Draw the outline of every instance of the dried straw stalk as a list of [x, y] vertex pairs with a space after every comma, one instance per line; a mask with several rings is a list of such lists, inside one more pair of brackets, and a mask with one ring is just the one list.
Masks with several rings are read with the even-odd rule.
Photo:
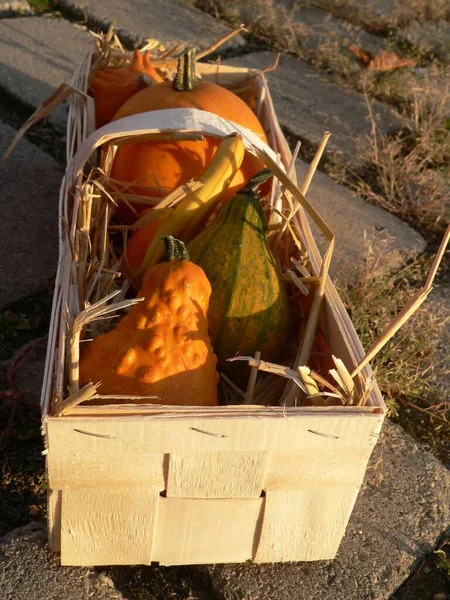
[[[219, 83], [238, 89], [251, 80], [256, 89], [257, 111], [265, 126], [272, 152], [246, 138], [247, 149], [259, 156], [272, 171], [278, 181], [267, 209], [273, 250], [286, 276], [301, 293], [314, 293], [313, 307], [292, 368], [281, 365], [271, 365], [258, 357], [236, 357], [248, 361], [252, 369], [246, 393], [221, 377], [231, 400], [266, 404], [280, 398], [280, 380], [287, 377], [289, 381], [281, 401], [289, 407], [300, 390], [311, 403], [337, 401], [344, 405], [362, 405], [367, 401], [384, 409], [368, 364], [381, 345], [374, 347], [365, 357], [356, 335], [328, 275], [334, 244], [334, 234], [305, 198], [329, 135], [325, 135], [320, 148], [299, 189], [295, 177], [294, 161], [278, 123], [264, 77], [258, 71], [200, 64], [204, 78], [219, 78]], [[101, 164], [95, 163], [95, 145], [86, 140], [93, 131], [94, 113], [92, 100], [87, 94], [89, 82], [95, 70], [109, 61], [127, 62], [131, 55], [120, 48], [111, 31], [105, 39], [100, 36], [98, 49], [90, 50], [85, 60], [78, 67], [69, 85], [60, 89], [31, 119], [30, 123], [48, 112], [57, 102], [69, 97], [68, 154], [69, 162], [60, 197], [60, 260], [57, 277], [42, 400], [43, 410], [48, 411], [53, 401], [53, 414], [67, 414], [88, 394], [90, 398], [108, 401], [108, 397], [98, 396], [92, 387], [79, 391], [78, 366], [80, 340], [109, 328], [111, 314], [130, 307], [135, 301], [123, 300], [127, 286], [120, 283], [121, 259], [116, 255], [112, 242], [115, 236], [126, 235], [126, 228], [111, 227], [110, 218], [116, 201], [128, 193], [115, 190], [108, 178], [115, 147], [134, 132], [109, 137], [107, 151], [100, 154]], [[330, 373], [335, 385], [310, 369], [307, 365], [321, 310], [324, 303], [347, 344], [353, 370], [339, 358], [335, 359], [335, 367]], [[305, 215], [311, 217], [329, 241], [329, 246], [321, 261]], [[160, 210], [176, 204], [186, 194], [186, 185], [161, 201], [150, 200], [149, 204]], [[164, 49], [154, 62], [155, 66], [169, 70], [174, 67], [175, 61]], [[180, 132], [138, 132], [149, 137], [179, 136]], [[410, 312], [406, 311], [387, 331], [392, 335]], [[293, 262], [301, 277], [291, 269], [289, 248], [294, 248], [298, 258]], [[199, 136], [200, 131], [182, 131], [181, 136]], [[70, 398], [64, 401], [64, 391], [69, 384], [71, 392]], [[256, 379], [259, 369], [268, 373]], [[156, 44], [151, 40], [148, 47], [155, 48]], [[430, 293], [426, 285], [423, 295]], [[91, 157], [90, 166], [85, 161]]]

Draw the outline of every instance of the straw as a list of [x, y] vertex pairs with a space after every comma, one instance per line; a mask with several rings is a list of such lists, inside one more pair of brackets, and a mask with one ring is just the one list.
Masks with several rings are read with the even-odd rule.
[[380, 336], [354, 370], [350, 375], [353, 377], [360, 373], [364, 366], [370, 362], [419, 308], [427, 298], [433, 289], [432, 285], [445, 252], [450, 239], [450, 226], [449, 224], [444, 235], [423, 288], [417, 292], [408, 305], [406, 305], [393, 321]]
[[[122, 64], [130, 60], [131, 54], [122, 49], [111, 29], [107, 35], [97, 37], [99, 50], [78, 67], [69, 87], [74, 90], [84, 90], [79, 95], [67, 92], [70, 105], [67, 149], [70, 157], [61, 192], [61, 223], [68, 223], [61, 236], [60, 269], [56, 285], [57, 300], [54, 304], [53, 327], [49, 344], [50, 350], [42, 402], [47, 408], [51, 398], [54, 403], [54, 414], [65, 415], [86, 399], [104, 402], [114, 399], [125, 402], [152, 401], [152, 397], [101, 396], [94, 391], [99, 382], [94, 382], [80, 390], [79, 369], [80, 345], [113, 325], [110, 320], [121, 310], [127, 310], [142, 299], [130, 300], [125, 298], [129, 284], [119, 279], [126, 261], [122, 256], [128, 230], [146, 226], [160, 211], [173, 207], [199, 184], [193, 181], [162, 197], [140, 197], [141, 204], [152, 208], [133, 228], [110, 222], [115, 203], [135, 201], [131, 184], [114, 181], [108, 177], [116, 148], [129, 140], [163, 139], [200, 139], [203, 132], [190, 129], [179, 131], [153, 130], [147, 133], [137, 129], [125, 132], [122, 137], [113, 134], [98, 141], [99, 151], [85, 143], [92, 129], [93, 105], [86, 91], [95, 70], [107, 64]], [[302, 343], [304, 356], [314, 337], [321, 301], [324, 296], [334, 241], [333, 234], [325, 222], [305, 198], [328, 138], [326, 134], [300, 187], [295, 182], [295, 160], [299, 144], [292, 158], [279, 127], [264, 77], [254, 70], [214, 67], [219, 75], [219, 82], [226, 81], [229, 87], [238, 86], [253, 79], [258, 100], [258, 110], [273, 149], [272, 153], [249, 138], [245, 139], [247, 150], [260, 157], [276, 176], [271, 205], [265, 205], [269, 221], [276, 225], [271, 243], [276, 259], [283, 270], [282, 277], [290, 279], [294, 293], [316, 293], [313, 314]], [[335, 370], [341, 383], [330, 383], [297, 358], [287, 366], [267, 362], [258, 352], [252, 357], [237, 357], [232, 360], [248, 360], [250, 367], [250, 378], [245, 392], [223, 374], [221, 388], [229, 402], [268, 404], [278, 401], [286, 379], [312, 403], [345, 402], [363, 402], [368, 396], [350, 396], [350, 387], [343, 363], [336, 364]], [[313, 270], [309, 261], [308, 232], [298, 226], [304, 211], [311, 217], [330, 242], [319, 270]], [[177, 61], [153, 41], [147, 42], [147, 47], [160, 53], [154, 57], [153, 65], [161, 69], [170, 69]], [[241, 31], [241, 27], [197, 55], [204, 56]], [[213, 77], [211, 68], [200, 64], [199, 71]], [[66, 389], [70, 390], [68, 398], [63, 401]], [[368, 389], [363, 378], [363, 394]], [[78, 163], [72, 159], [77, 152]]]

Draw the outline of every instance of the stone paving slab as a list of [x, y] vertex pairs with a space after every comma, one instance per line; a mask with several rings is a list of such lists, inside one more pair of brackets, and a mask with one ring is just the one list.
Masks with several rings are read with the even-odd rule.
[[[70, 79], [76, 65], [86, 53], [87, 44], [92, 40], [92, 36], [85, 29], [58, 18], [32, 17], [17, 18], [0, 20], [0, 88], [34, 110], [50, 95], [59, 84]], [[49, 118], [49, 122], [61, 133], [66, 132], [67, 106], [59, 106]]]
[[[230, 28], [208, 14], [189, 5], [181, 0], [153, 0], [149, 2], [143, 2], [139, 0], [128, 0], [124, 2], [120, 0], [57, 0], [56, 4], [65, 9], [72, 11], [77, 15], [87, 15], [90, 21], [102, 27], [113, 25], [120, 36], [132, 41], [136, 44], [141, 44], [146, 38], [156, 38], [168, 47], [183, 42], [194, 44], [200, 48], [205, 48], [229, 32]], [[224, 49], [236, 48], [246, 44], [241, 36], [236, 36], [221, 48]]]
[[399, 30], [395, 34], [395, 39], [401, 43], [405, 42], [427, 54], [434, 56], [446, 63], [450, 63], [450, 25], [449, 21], [440, 20], [436, 21], [413, 21], [404, 28]]
[[376, 31], [384, 31], [389, 27], [395, 25], [398, 19], [397, 3], [392, 0], [353, 0], [349, 1], [345, 0], [315, 0], [315, 4], [320, 5], [324, 10], [329, 10], [338, 16], [361, 24], [371, 30]]
[[[0, 165], [0, 241], [0, 271], [2, 275], [0, 282], [0, 311], [11, 303], [44, 288], [55, 277], [58, 254], [58, 235], [57, 210], [59, 190], [63, 174], [58, 164], [50, 157], [26, 140], [22, 140], [4, 165]], [[15, 134], [15, 130], [0, 121], [0, 156]]]
[[122, 595], [106, 575], [84, 568], [61, 568], [57, 560], [51, 553], [47, 545], [47, 529], [44, 523], [31, 523], [26, 526], [18, 529], [0, 539], [0, 596], [2, 600], [124, 600]]
[[[363, 154], [360, 149], [368, 146], [367, 138], [371, 133], [371, 124], [367, 104], [363, 95], [335, 83], [328, 77], [316, 71], [305, 62], [289, 55], [282, 55], [277, 69], [267, 74], [272, 97], [280, 124], [310, 148], [317, 149], [325, 131], [330, 131], [332, 135], [328, 143], [326, 156], [334, 162], [350, 164], [354, 168], [363, 164]], [[401, 127], [402, 121], [398, 114], [388, 107], [373, 99], [371, 105], [380, 134], [387, 134]], [[274, 64], [277, 54], [270, 52], [258, 52], [225, 61], [226, 64], [262, 69]]]
[[[369, 204], [347, 188], [337, 183], [321, 171], [316, 171], [306, 197], [320, 214], [336, 236], [336, 244], [330, 271], [338, 280], [351, 279], [356, 268], [364, 264], [366, 245], [365, 237], [372, 245], [374, 250], [383, 248], [383, 255], [387, 265], [395, 267], [403, 263], [407, 257], [424, 251], [426, 243], [422, 236], [404, 222], [380, 207]], [[297, 159], [296, 168], [297, 180], [301, 182], [309, 166], [304, 162]], [[321, 251], [325, 250], [327, 243], [314, 226], [313, 231]]]
[[[214, 587], [222, 600], [387, 600], [403, 582], [427, 554], [431, 552], [450, 521], [450, 473], [440, 462], [427, 452], [399, 427], [387, 421], [384, 426], [382, 435], [372, 456], [371, 463], [336, 559], [331, 561], [261, 565], [218, 565], [207, 567], [213, 581]], [[421, 594], [413, 600], [425, 600]]]
[[322, 46], [329, 46], [338, 42], [340, 46], [348, 47], [348, 45], [353, 44], [375, 54], [379, 53], [387, 47], [384, 39], [346, 21], [316, 6], [298, 6], [297, 0], [282, 0], [282, 4], [289, 10], [289, 18], [292, 29], [302, 41], [302, 45], [306, 50], [315, 52]]

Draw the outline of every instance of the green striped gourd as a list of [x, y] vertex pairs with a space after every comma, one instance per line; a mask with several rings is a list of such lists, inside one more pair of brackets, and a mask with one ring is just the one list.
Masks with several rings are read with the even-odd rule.
[[191, 260], [203, 269], [211, 283], [212, 291], [208, 313], [208, 327], [213, 347], [218, 359], [218, 370], [225, 373], [236, 382], [244, 385], [249, 373], [249, 366], [239, 361], [230, 363], [226, 360], [237, 355], [253, 356], [256, 351], [261, 351], [261, 359], [274, 362], [280, 359], [289, 329], [289, 313], [287, 293], [281, 280], [275, 260], [268, 245], [265, 233], [265, 217], [256, 195], [249, 188], [245, 188], [222, 207], [215, 220], [187, 246]]

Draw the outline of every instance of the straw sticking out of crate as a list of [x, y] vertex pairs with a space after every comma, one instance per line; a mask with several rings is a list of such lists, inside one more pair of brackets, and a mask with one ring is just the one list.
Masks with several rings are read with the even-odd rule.
[[[72, 392], [78, 394], [78, 364], [80, 341], [107, 329], [110, 311], [124, 310], [131, 306], [124, 299], [127, 288], [120, 280], [124, 258], [119, 259], [111, 240], [122, 234], [125, 242], [129, 228], [110, 224], [110, 218], [117, 200], [127, 200], [128, 188], [118, 189], [119, 183], [108, 179], [115, 147], [137, 135], [140, 140], [179, 136], [197, 138], [208, 129], [179, 127], [174, 131], [166, 127], [146, 128], [138, 127], [122, 130], [117, 122], [92, 135], [94, 119], [93, 103], [87, 92], [89, 83], [101, 67], [125, 64], [131, 59], [131, 53], [125, 52], [111, 29], [107, 34], [97, 36], [97, 49], [89, 51], [86, 60], [78, 66], [68, 89], [62, 88], [52, 98], [50, 104], [64, 100], [71, 89], [68, 137], [68, 168], [61, 192], [61, 222], [66, 224], [59, 253], [65, 257], [57, 279], [54, 308], [43, 398], [48, 407], [52, 380], [56, 381], [54, 400], [61, 402], [68, 382]], [[336, 318], [343, 350], [347, 347], [346, 367], [355, 367], [362, 356], [362, 349], [327, 275], [334, 242], [333, 234], [305, 197], [329, 135], [325, 134], [321, 145], [300, 188], [296, 185], [294, 165], [299, 146], [292, 157], [275, 115], [269, 92], [261, 71], [199, 63], [200, 76], [236, 90], [243, 86], [252, 86], [259, 112], [269, 138], [271, 149], [244, 133], [247, 150], [259, 156], [275, 174], [276, 181], [268, 212], [270, 242], [279, 265], [294, 290], [315, 295], [314, 306], [306, 325], [306, 332], [291, 369], [297, 379], [308, 378], [309, 393], [303, 382], [303, 393], [310, 398], [320, 385], [322, 395], [336, 398], [338, 386], [308, 369], [307, 364], [324, 299]], [[260, 367], [253, 366], [247, 392], [242, 391], [222, 376], [222, 384], [231, 402], [242, 401], [264, 404], [275, 401], [280, 393], [280, 377], [269, 371], [256, 376]], [[149, 40], [144, 48], [153, 51], [152, 62], [155, 67], [170, 71], [177, 61], [170, 54], [177, 49], [165, 50], [154, 40]], [[331, 243], [321, 262], [305, 217], [305, 212], [312, 218]], [[186, 194], [186, 187], [175, 191], [161, 200], [154, 198], [146, 199], [147, 205], [160, 211], [175, 204]], [[355, 394], [363, 394], [370, 386], [370, 368], [362, 366], [355, 375]], [[204, 56], [241, 31], [240, 27], [197, 56]], [[301, 277], [291, 270], [291, 254], [297, 257], [294, 264]], [[35, 115], [35, 120], [48, 110], [48, 105]], [[52, 373], [52, 362], [56, 359], [55, 380]], [[226, 125], [215, 120], [214, 127], [220, 128]], [[70, 374], [69, 382], [64, 379], [65, 372]], [[293, 389], [289, 382], [285, 394]], [[101, 313], [94, 312], [102, 305]], [[146, 223], [153, 217], [145, 216]], [[224, 135], [217, 131], [212, 135]]]

